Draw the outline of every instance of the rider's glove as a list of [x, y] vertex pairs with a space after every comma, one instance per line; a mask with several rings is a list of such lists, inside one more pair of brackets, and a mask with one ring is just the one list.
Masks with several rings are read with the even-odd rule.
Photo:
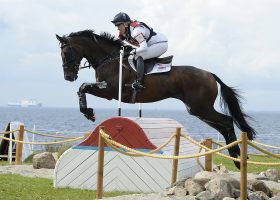
[[136, 49], [132, 49], [134, 50], [130, 51], [130, 54], [135, 55], [136, 55]]

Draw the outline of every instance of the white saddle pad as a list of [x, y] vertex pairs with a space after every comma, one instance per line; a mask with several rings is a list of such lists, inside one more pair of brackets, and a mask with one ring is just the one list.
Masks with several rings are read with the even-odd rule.
[[[150, 74], [161, 73], [167, 72], [171, 70], [171, 67], [172, 63], [164, 64], [160, 63], [156, 63], [153, 67], [153, 69], [147, 73], [146, 74], [146, 75]], [[137, 71], [135, 66], [133, 62], [133, 55], [132, 55], [128, 57], [128, 62], [134, 71]]]

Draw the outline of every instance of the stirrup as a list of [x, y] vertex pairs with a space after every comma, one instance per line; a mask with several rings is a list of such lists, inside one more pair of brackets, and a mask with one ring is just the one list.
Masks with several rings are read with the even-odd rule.
[[136, 82], [132, 83], [131, 87], [136, 90], [140, 90], [146, 88], [144, 86], [139, 83], [140, 82], [134, 81]]

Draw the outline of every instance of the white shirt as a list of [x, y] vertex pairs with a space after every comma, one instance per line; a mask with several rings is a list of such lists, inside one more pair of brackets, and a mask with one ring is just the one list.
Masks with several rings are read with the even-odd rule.
[[[156, 33], [156, 35], [152, 36], [148, 42], [147, 41], [150, 35], [150, 30], [143, 25], [139, 24], [135, 26], [134, 26], [130, 26], [130, 30], [131, 36], [135, 41], [127, 41], [130, 43], [136, 46], [138, 46], [138, 48], [136, 48], [135, 54], [137, 55], [145, 52], [148, 48], [154, 44], [159, 43], [168, 42], [166, 36], [160, 33]], [[137, 22], [132, 22], [132, 24], [133, 25], [133, 23], [139, 23]]]

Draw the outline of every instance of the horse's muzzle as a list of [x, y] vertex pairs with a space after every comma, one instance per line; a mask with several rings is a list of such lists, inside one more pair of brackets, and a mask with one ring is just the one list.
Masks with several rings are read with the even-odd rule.
[[70, 74], [66, 73], [68, 74], [64, 74], [64, 79], [68, 81], [72, 81], [71, 82], [76, 80], [77, 79], [77, 75], [73, 73]]

